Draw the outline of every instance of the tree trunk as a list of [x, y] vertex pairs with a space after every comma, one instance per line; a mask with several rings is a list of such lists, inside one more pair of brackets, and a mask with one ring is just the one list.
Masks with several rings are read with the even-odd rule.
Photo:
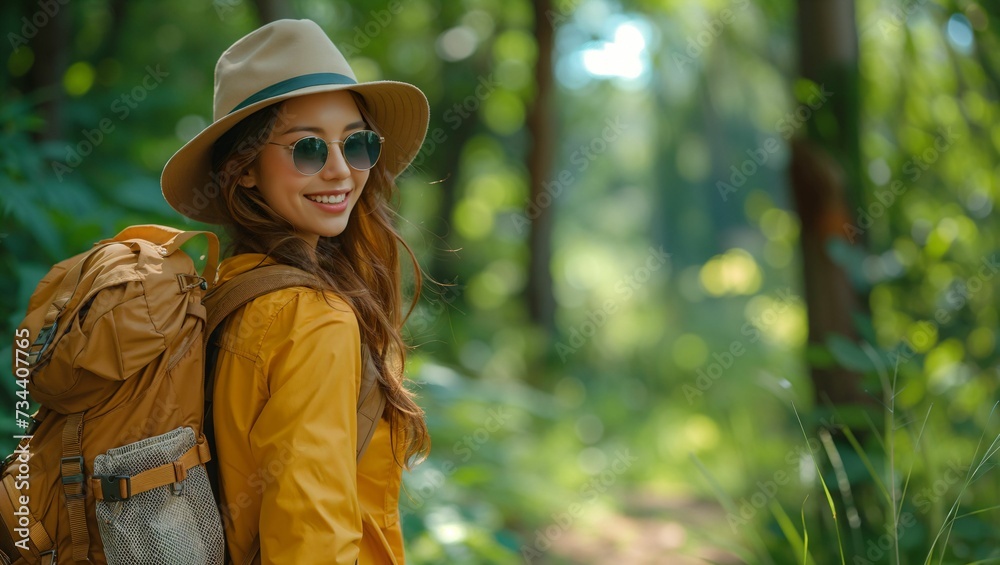
[[548, 15], [553, 12], [551, 0], [537, 0], [533, 2], [535, 22], [534, 28], [538, 49], [538, 55], [535, 70], [536, 96], [527, 114], [527, 125], [531, 138], [527, 159], [530, 191], [529, 204], [524, 213], [530, 221], [529, 234], [529, 261], [527, 281], [527, 304], [531, 321], [541, 328], [551, 332], [554, 327], [554, 299], [550, 269], [551, 259], [551, 236], [555, 198], [548, 195], [543, 197], [545, 181], [549, 180], [551, 169], [554, 138], [553, 114], [550, 102], [553, 88], [553, 28]]
[[[798, 0], [798, 26], [801, 75], [819, 85], [820, 89], [807, 104], [810, 116], [803, 127], [805, 135], [792, 140], [790, 179], [794, 200], [802, 225], [801, 232], [805, 297], [808, 313], [809, 343], [822, 345], [831, 334], [842, 334], [853, 341], [858, 337], [850, 314], [866, 307], [867, 300], [852, 287], [846, 273], [830, 257], [827, 246], [835, 239], [848, 241], [846, 225], [857, 225], [851, 212], [863, 203], [859, 148], [858, 40], [853, 0]], [[812, 368], [811, 373], [817, 402], [839, 404], [867, 403], [871, 400], [862, 390], [860, 374], [843, 368]], [[853, 245], [864, 246], [864, 238], [851, 237]]]
[[108, 6], [108, 10], [111, 15], [111, 21], [105, 34], [101, 46], [92, 60], [98, 62], [107, 58], [113, 58], [116, 53], [121, 49], [122, 31], [125, 25], [125, 21], [128, 14], [128, 4], [127, 0], [111, 0]]
[[[63, 108], [65, 100], [65, 92], [62, 86], [62, 80], [69, 63], [68, 43], [72, 36], [71, 28], [73, 3], [61, 7], [45, 24], [37, 27], [37, 34], [28, 40], [28, 44], [19, 48], [30, 48], [34, 53], [34, 63], [23, 78], [24, 92], [31, 93], [43, 93], [37, 112], [44, 121], [44, 128], [35, 134], [34, 138], [39, 141], [61, 139], [63, 131]], [[25, 2], [20, 13], [33, 22], [35, 13], [47, 14], [40, 10], [37, 3]]]

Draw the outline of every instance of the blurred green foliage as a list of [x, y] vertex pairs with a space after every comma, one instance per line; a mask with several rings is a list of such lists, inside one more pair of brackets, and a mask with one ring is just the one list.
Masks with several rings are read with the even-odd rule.
[[[881, 563], [917, 562], [962, 563], [999, 559], [1000, 519], [996, 458], [998, 373], [996, 277], [991, 269], [999, 232], [990, 219], [997, 193], [1000, 12], [983, 1], [857, 1], [862, 101], [861, 150], [867, 200], [843, 235], [862, 237], [866, 245], [832, 247], [859, 292], [870, 292], [871, 317], [856, 316], [865, 345], [838, 339], [809, 350], [799, 257], [799, 224], [787, 192], [788, 139], [809, 121], [795, 117], [811, 86], [795, 78], [795, 6], [791, 1], [558, 1], [548, 19], [556, 28], [556, 102], [550, 110], [558, 134], [547, 203], [528, 201], [526, 114], [534, 97], [536, 48], [530, 2], [489, 0], [333, 3], [298, 0], [288, 3], [296, 16], [318, 20], [344, 50], [360, 78], [410, 81], [425, 91], [433, 108], [428, 140], [414, 167], [400, 179], [401, 228], [432, 275], [452, 286], [429, 285], [406, 327], [416, 349], [409, 365], [435, 440], [431, 458], [406, 477], [402, 516], [411, 563], [609, 562], [630, 552], [681, 564], [686, 554], [717, 562], [794, 563], [839, 563]], [[131, 224], [154, 223], [194, 227], [164, 204], [157, 183], [163, 164], [180, 145], [211, 121], [212, 67], [224, 48], [261, 23], [252, 3], [240, 0], [128, 2], [119, 24], [106, 0], [72, 2], [67, 68], [59, 85], [26, 93], [17, 87], [37, 61], [31, 43], [4, 51], [0, 139], [0, 286], [4, 335], [13, 335], [34, 286], [50, 265]], [[553, 273], [557, 329], [552, 336], [530, 325], [524, 301], [529, 226], [540, 205], [554, 209]], [[855, 412], [814, 405], [807, 362], [837, 363], [865, 373], [868, 394], [885, 405], [886, 418], [870, 421]], [[717, 189], [754, 150], [774, 139], [779, 148], [727, 199]], [[42, 103], [61, 99], [58, 141], [40, 142]], [[1, 29], [17, 34], [34, 4], [0, 8]], [[133, 107], [123, 102], [153, 67], [168, 74]], [[853, 448], [843, 432], [830, 445], [815, 431], [822, 422], [862, 431]], [[10, 449], [13, 414], [0, 419], [0, 446]], [[103, 118], [115, 128], [85, 152]], [[600, 57], [628, 52], [609, 76]], [[831, 516], [820, 476], [836, 498], [837, 518]], [[905, 524], [886, 538], [885, 524]], [[2, 403], [14, 406], [9, 383]]]

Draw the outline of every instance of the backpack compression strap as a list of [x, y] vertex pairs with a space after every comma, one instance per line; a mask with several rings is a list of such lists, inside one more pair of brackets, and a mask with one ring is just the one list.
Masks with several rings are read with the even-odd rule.
[[[206, 390], [205, 395], [207, 409], [203, 428], [213, 431], [210, 440], [214, 443], [213, 401], [215, 364], [217, 356], [216, 333], [221, 332], [222, 322], [231, 314], [244, 305], [259, 297], [280, 289], [301, 286], [317, 289], [322, 288], [314, 276], [298, 268], [282, 265], [269, 265], [244, 272], [209, 292], [203, 301], [208, 311], [207, 321], [204, 334], [207, 340]], [[386, 405], [386, 398], [378, 384], [378, 375], [367, 347], [361, 345], [363, 362], [362, 379], [357, 408], [357, 462], [361, 459], [372, 437]], [[250, 565], [260, 552], [260, 538], [257, 534], [242, 565]]]

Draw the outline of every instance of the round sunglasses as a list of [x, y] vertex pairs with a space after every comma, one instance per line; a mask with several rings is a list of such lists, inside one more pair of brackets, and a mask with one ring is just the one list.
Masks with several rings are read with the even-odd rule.
[[280, 144], [275, 142], [267, 143], [292, 150], [293, 162], [297, 170], [303, 175], [313, 175], [321, 171], [326, 164], [329, 157], [331, 144], [340, 144], [341, 150], [348, 165], [359, 171], [369, 170], [375, 165], [381, 153], [382, 145], [385, 138], [370, 130], [360, 130], [349, 135], [343, 140], [335, 140], [327, 141], [315, 136], [307, 136], [299, 139], [291, 145]]

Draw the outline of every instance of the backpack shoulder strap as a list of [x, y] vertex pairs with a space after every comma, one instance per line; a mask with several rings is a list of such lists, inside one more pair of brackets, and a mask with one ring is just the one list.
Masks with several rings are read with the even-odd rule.
[[[205, 335], [210, 341], [214, 339], [212, 335], [226, 318], [242, 306], [259, 297], [280, 289], [302, 286], [318, 289], [322, 288], [315, 276], [300, 269], [284, 265], [268, 265], [241, 273], [228, 282], [213, 289], [203, 300], [208, 312]], [[362, 358], [363, 364], [362, 379], [357, 407], [358, 413], [357, 460], [361, 459], [374, 432], [375, 427], [384, 410], [386, 400], [378, 384], [378, 373], [367, 347], [362, 344]], [[210, 374], [205, 375], [208, 386], [207, 394], [211, 394], [214, 383], [214, 362]], [[215, 352], [211, 354], [214, 360]]]
[[206, 295], [203, 302], [209, 311], [204, 336], [209, 337], [219, 324], [239, 308], [257, 298], [278, 290], [299, 286], [303, 286], [318, 289], [322, 288], [315, 276], [295, 267], [283, 265], [270, 265], [249, 270], [216, 287]]
[[[211, 396], [214, 388], [214, 368], [217, 356], [216, 333], [221, 330], [221, 324], [228, 316], [244, 305], [259, 297], [281, 289], [300, 286], [318, 289], [322, 288], [315, 276], [297, 268], [284, 265], [270, 265], [249, 270], [214, 288], [203, 300], [208, 310], [207, 320], [204, 334], [207, 340], [206, 391], [206, 412], [204, 429], [214, 431]], [[378, 384], [378, 374], [367, 347], [362, 344], [362, 379], [357, 406], [357, 461], [360, 461], [368, 446], [386, 405], [386, 398]], [[245, 565], [251, 564], [260, 552], [259, 535], [254, 538], [249, 552], [244, 561]], [[214, 436], [209, 440], [214, 444]]]
[[362, 344], [362, 376], [357, 407], [357, 450], [356, 459], [360, 462], [373, 436], [376, 426], [384, 411], [387, 400], [378, 384], [378, 372], [367, 347]]

